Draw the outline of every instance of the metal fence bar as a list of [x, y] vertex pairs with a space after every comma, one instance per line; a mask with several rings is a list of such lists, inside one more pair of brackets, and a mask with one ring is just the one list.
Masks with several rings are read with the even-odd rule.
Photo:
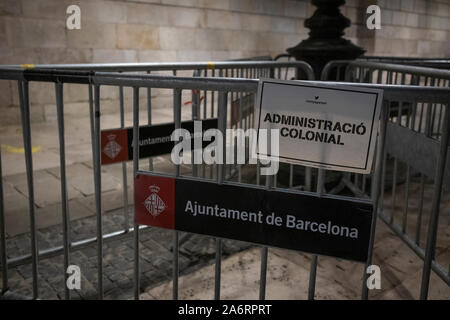
[[69, 224], [70, 220], [69, 215], [68, 199], [67, 184], [66, 171], [65, 148], [64, 114], [63, 93], [63, 85], [59, 82], [55, 83], [56, 103], [57, 110], [58, 132], [60, 152], [60, 170], [61, 192], [62, 218], [63, 239], [64, 255], [64, 267], [65, 299], [70, 300], [70, 291], [67, 285], [68, 274], [67, 272], [70, 262], [70, 251], [69, 253], [70, 245], [70, 228]]
[[[147, 119], [148, 125], [151, 125], [152, 123], [152, 108], [151, 93], [151, 89], [153, 88], [149, 87], [147, 89]], [[149, 171], [153, 171], [153, 159], [151, 156], [149, 159]], [[148, 71], [147, 70], [147, 74], [149, 74], [152, 72]]]
[[[128, 198], [128, 192], [127, 169], [127, 163], [123, 161], [122, 166], [122, 182], [123, 196], [123, 200], [124, 226], [124, 230], [128, 230], [129, 228], [129, 212], [128, 207], [129, 203]], [[120, 128], [124, 128], [125, 127], [124, 104], [124, 97], [123, 86], [119, 86], [119, 99], [120, 111], [119, 109], [120, 115]]]
[[[215, 107], [214, 109], [215, 103], [214, 99], [215, 97], [215, 93], [212, 89], [211, 92], [211, 117], [214, 117], [214, 113]], [[211, 77], [215, 77], [215, 71], [214, 68], [211, 72]], [[212, 177], [212, 172], [211, 175]]]
[[[133, 87], [133, 181], [136, 176], [136, 174], [139, 169], [139, 87]], [[139, 247], [139, 226], [134, 222], [134, 299], [139, 301], [140, 295], [140, 270]]]
[[215, 282], [214, 291], [214, 299], [216, 300], [220, 300], [221, 279], [221, 264], [222, 258], [221, 260], [222, 254], [222, 239], [218, 238], [216, 238], [216, 245], [215, 266], [215, 277], [214, 284]]
[[[259, 300], [265, 300], [266, 292], [267, 269], [268, 257], [268, 247], [264, 245], [261, 249], [261, 253], [260, 282], [259, 296]], [[266, 181], [266, 188], [268, 191], [271, 187], [273, 182], [272, 181], [272, 176], [268, 175], [265, 177]], [[260, 168], [257, 169], [260, 170]]]
[[[315, 292], [316, 277], [318, 260], [318, 256], [316, 255], [312, 255], [312, 257], [310, 269], [310, 274], [308, 292], [308, 300], [314, 300]], [[324, 180], [325, 170], [323, 169], [318, 169], [317, 183], [316, 190], [317, 195], [320, 196], [323, 194], [324, 188]]]
[[265, 246], [261, 248], [261, 262], [260, 279], [259, 300], [265, 300], [266, 292], [266, 286], [267, 270], [268, 252], [268, 248], [269, 247]]
[[[173, 235], [173, 247], [172, 245], [173, 254], [173, 299], [176, 300], [178, 299], [178, 291], [179, 269], [179, 232], [174, 230]], [[174, 117], [175, 129], [181, 128], [181, 105], [182, 93], [181, 89], [174, 89]], [[180, 165], [176, 165], [176, 172], [175, 176], [180, 176]]]
[[33, 300], [38, 298], [38, 250], [36, 228], [35, 218], [34, 195], [33, 167], [32, 156], [32, 150], [30, 120], [29, 86], [28, 81], [18, 81], [19, 88], [20, 106], [21, 113], [25, 158], [27, 173], [27, 180], [29, 204], [30, 230], [31, 238], [32, 271]]
[[386, 138], [386, 130], [389, 113], [389, 107], [388, 105], [384, 100], [380, 114], [379, 141], [378, 150], [376, 154], [376, 159], [373, 188], [372, 192], [373, 210], [372, 221], [369, 241], [368, 256], [367, 262], [366, 262], [363, 274], [362, 293], [362, 300], [368, 300], [368, 288], [366, 283], [368, 278], [367, 269], [372, 263], [373, 251], [377, 219], [381, 193], [382, 191], [380, 187], [383, 177], [382, 177], [384, 158], [384, 154]]
[[[207, 92], [205, 89], [203, 92], [204, 101], [203, 99], [203, 118], [206, 119], [207, 117]], [[208, 70], [204, 70], [204, 77], [207, 77]]]
[[[217, 183], [222, 184], [224, 180], [225, 174], [225, 163], [226, 141], [226, 136], [225, 131], [227, 123], [227, 93], [223, 91], [219, 91], [218, 98], [218, 122], [219, 130], [222, 134], [223, 138], [222, 163], [217, 165]], [[215, 267], [215, 271], [214, 300], [220, 300], [221, 280], [221, 272], [222, 250], [222, 239], [216, 237], [216, 244]]]
[[[301, 68], [309, 80], [314, 78], [314, 73], [311, 66], [307, 63], [303, 61], [290, 61], [286, 62], [278, 61], [213, 61], [211, 62], [191, 62], [145, 63], [120, 63], [98, 64], [36, 64], [33, 69], [52, 70], [52, 72], [63, 71], [78, 71], [82, 72], [91, 71], [96, 72], [100, 71], [107, 72], [125, 72], [148, 71], [198, 70], [227, 70], [232, 68], [249, 70], [251, 68], [257, 69], [270, 68]], [[7, 71], [23, 70], [22, 65], [2, 65], [1, 68]]]
[[417, 220], [416, 231], [415, 241], [418, 247], [419, 245], [420, 247], [420, 239], [422, 223], [423, 207], [423, 201], [425, 189], [425, 176], [422, 172], [421, 174], [420, 181], [421, 188], [420, 189], [420, 190], [419, 211]]
[[100, 143], [101, 143], [100, 136], [100, 86], [95, 84], [94, 89], [94, 163], [94, 173], [96, 213], [96, 220], [97, 224], [96, 228], [97, 236], [97, 257], [98, 279], [98, 299], [103, 299], [104, 292], [103, 287], [103, 248], [102, 225], [102, 214], [101, 191], [101, 175], [100, 152], [101, 148]]
[[[191, 117], [193, 121], [199, 120], [201, 119], [200, 100], [200, 95], [201, 91], [199, 90], [193, 90], [192, 92], [191, 109]], [[198, 176], [199, 174], [199, 165], [194, 162], [193, 160], [192, 165], [192, 175], [194, 176]], [[196, 70], [193, 75], [194, 77], [198, 77], [201, 75], [200, 70]], [[192, 159], [194, 159], [194, 155], [196, 151], [194, 149], [196, 148], [194, 148], [191, 153]]]
[[[97, 205], [98, 201], [97, 197], [97, 193], [98, 188], [97, 187], [98, 183], [97, 178], [98, 180], [97, 159], [98, 146], [96, 143], [96, 129], [97, 131], [95, 117], [96, 112], [94, 110], [94, 98], [93, 87], [89, 81], [88, 89], [89, 95], [89, 116], [91, 139], [91, 144], [93, 167], [93, 172], [94, 188], [95, 196], [94, 194], [95, 200], [96, 212], [98, 212], [98, 208]], [[102, 288], [102, 277], [98, 277], [98, 284], [97, 288], [99, 294], [104, 291], [98, 289]], [[104, 239], [100, 239], [102, 240], [96, 241], [98, 247], [99, 243]], [[98, 240], [98, 231], [95, 239]], [[98, 221], [97, 223], [97, 229], [98, 227]]]

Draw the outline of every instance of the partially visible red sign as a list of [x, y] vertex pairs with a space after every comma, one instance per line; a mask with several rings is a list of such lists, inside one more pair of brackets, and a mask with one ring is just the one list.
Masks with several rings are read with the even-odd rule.
[[135, 198], [135, 223], [138, 224], [147, 225], [171, 229], [175, 229], [175, 179], [173, 178], [162, 177], [146, 175], [137, 175], [134, 182]]
[[107, 130], [101, 131], [101, 164], [107, 164], [125, 161], [129, 160], [128, 136], [127, 129], [113, 129], [111, 130]]

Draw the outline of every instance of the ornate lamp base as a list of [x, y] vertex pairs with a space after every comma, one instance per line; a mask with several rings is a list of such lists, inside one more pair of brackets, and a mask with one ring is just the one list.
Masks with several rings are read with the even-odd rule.
[[298, 60], [303, 60], [311, 64], [314, 70], [317, 79], [320, 79], [320, 75], [323, 68], [329, 61], [342, 59], [351, 60], [355, 59], [364, 53], [365, 50], [355, 45], [349, 40], [342, 38], [344, 34], [343, 30], [350, 25], [350, 20], [343, 16], [338, 7], [345, 3], [345, 0], [312, 0], [313, 4], [318, 7], [313, 16], [305, 21], [305, 27], [310, 28], [309, 38], [303, 41], [296, 46], [287, 49], [287, 52]]

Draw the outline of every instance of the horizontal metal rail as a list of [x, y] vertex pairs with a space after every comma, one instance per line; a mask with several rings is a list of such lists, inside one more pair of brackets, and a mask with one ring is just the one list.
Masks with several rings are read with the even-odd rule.
[[340, 82], [322, 81], [302, 81], [302, 82], [319, 85], [322, 84], [326, 84], [332, 86], [337, 86], [346, 85], [354, 87], [361, 87], [381, 89], [384, 90], [383, 99], [388, 100], [405, 99], [406, 96], [408, 100], [418, 100], [422, 102], [432, 101], [434, 103], [448, 103], [450, 96], [450, 88], [416, 86], [404, 85], [375, 84], [367, 83]]
[[[415, 66], [420, 66], [433, 68], [437, 68], [450, 69], [450, 59], [436, 58], [423, 58], [413, 57], [375, 56], [363, 56], [356, 59], [358, 61], [378, 62], [395, 64]], [[294, 57], [288, 54], [279, 54], [272, 60], [277, 61], [282, 58], [294, 59]], [[354, 60], [348, 60], [348, 62], [356, 61]], [[334, 60], [330, 62], [335, 62]]]
[[443, 70], [439, 69], [408, 65], [401, 65], [388, 63], [365, 61], [352, 61], [347, 67], [347, 69], [358, 67], [361, 67], [369, 69], [378, 70], [397, 72], [405, 74], [419, 74], [422, 76], [426, 76], [436, 78], [446, 79], [450, 79], [450, 70]]
[[[203, 77], [199, 78], [168, 76], [151, 75], [143, 74], [142, 75], [104, 72], [86, 73], [85, 74], [67, 71], [63, 71], [55, 72], [51, 70], [40, 70], [36, 69], [15, 71], [11, 78], [8, 71], [4, 72], [0, 68], [0, 79], [21, 80], [51, 82], [59, 81], [65, 83], [88, 83], [96, 85], [108, 85], [119, 86], [160, 88], [173, 89], [180, 88], [190, 90], [198, 89], [216, 91], [220, 90], [232, 92], [241, 92], [243, 91], [257, 93], [258, 79], [227, 78], [221, 78]], [[391, 100], [403, 98], [407, 95], [408, 99], [412, 99], [419, 100], [424, 102], [431, 101], [435, 103], [447, 103], [450, 98], [450, 89], [446, 88], [400, 85], [375, 84], [365, 83], [339, 82], [297, 80], [302, 82], [314, 85], [326, 84], [331, 86], [346, 85], [356, 87], [376, 88], [384, 90], [384, 98]]]
[[438, 69], [427, 66], [423, 66], [407, 65], [390, 63], [370, 61], [350, 60], [335, 60], [327, 63], [322, 71], [321, 78], [323, 81], [330, 80], [328, 77], [330, 75], [333, 68], [347, 68], [347, 72], [351, 68], [359, 67], [366, 68], [370, 70], [378, 70], [396, 72], [406, 74], [419, 74], [422, 76], [426, 76], [434, 78], [450, 79], [450, 70], [446, 70]]
[[364, 56], [357, 59], [359, 61], [363, 61], [380, 62], [396, 64], [408, 65], [428, 67], [433, 68], [437, 68], [450, 69], [450, 59], [434, 58], [428, 58], [406, 57], [379, 56]]
[[197, 62], [190, 62], [146, 63], [121, 63], [99, 64], [47, 64], [25, 65], [0, 65], [0, 70], [6, 69], [11, 70], [35, 69], [60, 70], [94, 71], [106, 71], [110, 72], [115, 71], [129, 72], [148, 71], [161, 71], [184, 70], [226, 69], [239, 68], [272, 68], [301, 67], [309, 71], [313, 74], [311, 66], [305, 62], [301, 61], [278, 62], [276, 61], [255, 61], [249, 60], [247, 61], [219, 61]]

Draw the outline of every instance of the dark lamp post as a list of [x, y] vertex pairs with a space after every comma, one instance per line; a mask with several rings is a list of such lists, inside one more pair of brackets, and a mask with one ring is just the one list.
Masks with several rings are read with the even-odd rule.
[[344, 29], [350, 26], [350, 20], [344, 16], [340, 11], [339, 6], [345, 4], [345, 0], [312, 0], [312, 2], [317, 8], [312, 17], [306, 19], [304, 25], [311, 30], [309, 33], [309, 38], [300, 42], [297, 46], [287, 49], [287, 52], [298, 60], [303, 60], [309, 63], [313, 68], [317, 79], [320, 79], [320, 75], [323, 68], [330, 60], [351, 60], [355, 59], [363, 54], [365, 50], [355, 45], [350, 41], [343, 38], [344, 33]]

